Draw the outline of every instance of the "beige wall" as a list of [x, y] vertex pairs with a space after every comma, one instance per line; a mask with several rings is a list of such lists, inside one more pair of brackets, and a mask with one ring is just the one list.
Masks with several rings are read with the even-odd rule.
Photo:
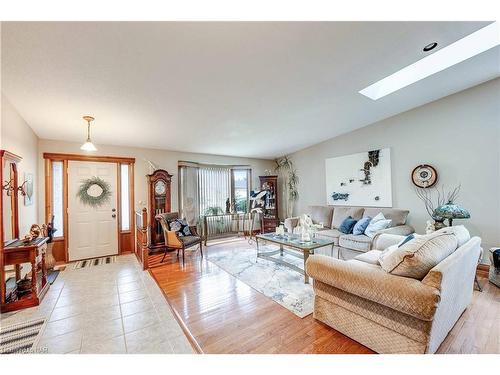
[[[249, 165], [252, 167], [252, 188], [257, 188], [259, 184], [258, 176], [264, 174], [264, 170], [274, 168], [274, 162], [269, 160], [221, 156], [160, 150], [148, 149], [131, 147], [109, 146], [101, 145], [97, 144], [98, 151], [91, 154], [106, 156], [111, 156], [132, 157], [136, 158], [135, 169], [135, 209], [137, 210], [147, 205], [147, 189], [146, 174], [150, 173], [146, 159], [151, 161], [158, 167], [166, 170], [173, 175], [172, 184], [172, 210], [177, 210], [178, 206], [178, 160], [216, 164]], [[39, 167], [41, 172], [38, 184], [42, 198], [44, 189], [43, 172], [43, 152], [68, 153], [80, 154], [83, 153], [79, 148], [82, 144], [78, 143], [65, 142], [46, 140], [39, 140]], [[40, 202], [39, 217], [44, 218], [44, 203]], [[84, 134], [81, 135], [83, 140]]]
[[31, 128], [18, 113], [5, 96], [2, 94], [1, 120], [2, 124], [1, 129], [2, 148], [20, 156], [23, 158], [18, 168], [19, 184], [23, 182], [25, 172], [33, 173], [33, 177], [35, 182], [33, 204], [29, 206], [25, 206], [23, 197], [19, 195], [19, 215], [20, 235], [21, 237], [28, 233], [31, 225], [38, 222], [38, 199], [40, 196], [36, 183], [38, 179], [38, 138]]
[[465, 224], [473, 234], [481, 236], [485, 248], [500, 244], [500, 78], [486, 83], [341, 136], [326, 141], [295, 153], [291, 155], [299, 174], [300, 181], [299, 190], [300, 197], [294, 213], [304, 213], [310, 204], [325, 204], [325, 159], [333, 157], [387, 147], [391, 147], [393, 198], [393, 206], [410, 209], [410, 221], [418, 232], [423, 232], [428, 218], [422, 202], [415, 195], [410, 177], [411, 170], [417, 165], [427, 163], [436, 167], [439, 174], [439, 186], [451, 187], [458, 184], [463, 185], [457, 202], [470, 211], [472, 219], [456, 222]]

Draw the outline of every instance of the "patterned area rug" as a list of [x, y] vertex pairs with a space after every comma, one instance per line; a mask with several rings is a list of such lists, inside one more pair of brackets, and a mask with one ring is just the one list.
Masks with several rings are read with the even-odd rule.
[[[285, 266], [261, 258], [257, 259], [255, 245], [249, 245], [245, 240], [231, 246], [231, 249], [218, 251], [213, 253], [208, 249], [208, 260], [220, 267], [254, 289], [268, 297], [302, 318], [313, 312], [313, 300], [314, 296], [311, 284], [305, 284], [303, 275]], [[282, 259], [303, 269], [303, 260], [285, 253]], [[274, 251], [279, 247], [271, 245], [264, 246], [259, 244], [261, 251]], [[224, 248], [223, 244], [212, 247]]]
[[107, 264], [114, 263], [116, 260], [116, 256], [108, 256], [104, 257], [96, 258], [93, 259], [83, 260], [75, 262], [73, 269], [76, 269], [89, 267]]
[[0, 327], [0, 354], [21, 353], [32, 353], [32, 349], [35, 342], [42, 329], [45, 319], [38, 319]]

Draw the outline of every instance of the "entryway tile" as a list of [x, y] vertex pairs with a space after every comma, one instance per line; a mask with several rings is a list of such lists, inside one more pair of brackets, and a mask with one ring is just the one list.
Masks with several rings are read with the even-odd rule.
[[125, 354], [126, 352], [125, 340], [123, 335], [122, 335], [94, 343], [89, 343], [83, 342], [81, 352], [83, 354]]
[[151, 311], [142, 312], [127, 316], [123, 318], [123, 324], [125, 333], [127, 333], [155, 324], [159, 323], [159, 321], [154, 310], [149, 310]]
[[148, 311], [153, 309], [153, 305], [151, 301], [147, 298], [142, 299], [122, 304], [121, 305], [121, 313], [123, 317], [135, 314], [141, 312], [143, 312]]
[[81, 344], [83, 332], [82, 330], [76, 331], [53, 337], [45, 339], [44, 340], [43, 336], [38, 345], [39, 350], [46, 350], [47, 353], [62, 354], [71, 352], [77, 350], [81, 349]]

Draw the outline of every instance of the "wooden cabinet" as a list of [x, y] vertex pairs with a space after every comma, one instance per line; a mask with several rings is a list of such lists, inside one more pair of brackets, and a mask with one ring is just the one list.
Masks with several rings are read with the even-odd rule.
[[261, 220], [261, 231], [264, 233], [273, 232], [280, 223], [279, 216], [279, 205], [278, 182], [278, 176], [274, 175], [268, 176], [259, 176], [260, 182], [260, 188], [267, 191], [263, 212]]
[[155, 216], [162, 213], [171, 212], [171, 181], [172, 175], [166, 171], [158, 168], [154, 173], [147, 175], [148, 189], [148, 205], [147, 210], [148, 214], [149, 242], [148, 244], [149, 248], [159, 248], [164, 246], [163, 231], [159, 222], [155, 220]]
[[[39, 305], [50, 286], [47, 279], [47, 271], [45, 259], [48, 237], [41, 237], [33, 240], [26, 244], [19, 239], [5, 246], [3, 250], [3, 256], [4, 266], [14, 265], [16, 270], [15, 286], [11, 288], [6, 288], [6, 294], [1, 306], [1, 312], [13, 311]], [[20, 279], [20, 266], [24, 263], [31, 263], [31, 269], [29, 281], [32, 286], [27, 290], [20, 291], [17, 283]]]
[[[20, 187], [18, 178], [17, 165], [22, 159], [18, 156], [4, 150], [0, 150], [1, 161], [0, 170], [0, 180], [2, 184], [0, 199], [0, 211], [2, 215], [2, 224], [0, 228], [0, 309], [2, 313], [39, 305], [41, 300], [49, 288], [45, 263], [45, 254], [49, 237], [39, 237], [27, 243], [19, 240], [19, 212], [18, 207], [19, 196], [23, 194], [22, 183]], [[31, 264], [31, 270], [26, 281], [20, 281], [22, 264]], [[14, 266], [15, 277], [9, 281], [5, 274], [8, 266]], [[23, 285], [23, 289], [19, 286], [18, 281]]]

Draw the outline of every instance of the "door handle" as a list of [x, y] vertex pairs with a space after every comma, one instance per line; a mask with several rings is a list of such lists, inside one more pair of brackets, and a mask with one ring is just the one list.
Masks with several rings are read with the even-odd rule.
[[115, 212], [117, 210], [114, 208], [113, 207], [112, 212]]
[[112, 218], [116, 218], [116, 214], [112, 214], [112, 216], [111, 214]]

